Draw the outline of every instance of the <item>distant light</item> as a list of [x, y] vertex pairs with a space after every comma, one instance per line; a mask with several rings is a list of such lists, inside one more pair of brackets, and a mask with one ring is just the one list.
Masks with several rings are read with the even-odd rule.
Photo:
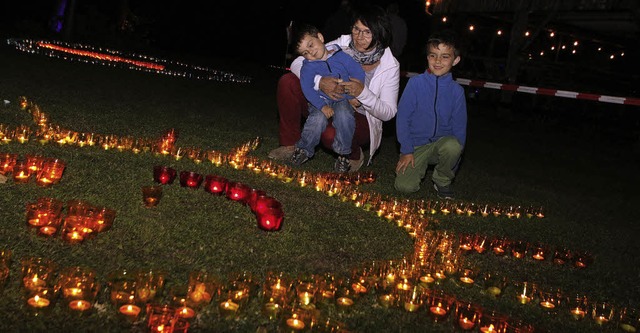
[[554, 37], [555, 35], [556, 34], [552, 31], [551, 33], [550, 31], [549, 37]]
[[565, 45], [562, 45], [561, 48], [562, 49], [564, 50], [566, 47]]
[[598, 47], [597, 51], [602, 51], [602, 47]]
[[575, 54], [576, 52], [576, 51], [574, 48], [572, 51], [572, 54]]
[[555, 45], [552, 45], [551, 48], [552, 51], [555, 50]]
[[610, 59], [614, 59], [615, 57], [614, 53], [613, 55], [612, 53], [610, 56]]
[[621, 52], [620, 56], [622, 57], [626, 54], [624, 52]]
[[445, 23], [447, 22], [447, 17], [445, 16], [443, 17], [442, 18], [442, 22]]
[[541, 51], [540, 54], [540, 56], [544, 56], [544, 51]]
[[574, 41], [573, 45], [576, 46], [578, 46], [579, 42], [578, 41]]
[[524, 35], [527, 37], [531, 36], [530, 35], [530, 32], [528, 31], [526, 31]]
[[502, 30], [498, 30], [497, 33], [497, 35], [502, 35]]
[[474, 31], [475, 29], [474, 25], [469, 25], [469, 29], [470, 31]]

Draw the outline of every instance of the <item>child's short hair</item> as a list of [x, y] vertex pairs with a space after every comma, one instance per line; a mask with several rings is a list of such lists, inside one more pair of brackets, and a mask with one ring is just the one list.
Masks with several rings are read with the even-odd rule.
[[303, 39], [307, 36], [317, 37], [320, 32], [317, 27], [309, 24], [301, 24], [293, 27], [292, 34], [291, 42], [291, 46], [293, 47], [295, 52], [298, 53], [298, 49]]
[[427, 48], [432, 47], [436, 48], [441, 44], [449, 46], [454, 49], [454, 54], [456, 57], [460, 56], [461, 51], [460, 46], [458, 42], [457, 35], [451, 30], [444, 30], [439, 32], [433, 33], [429, 38], [427, 42]]

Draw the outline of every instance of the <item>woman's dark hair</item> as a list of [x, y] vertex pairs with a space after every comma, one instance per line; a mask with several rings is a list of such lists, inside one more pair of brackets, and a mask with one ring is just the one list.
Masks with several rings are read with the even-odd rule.
[[366, 6], [361, 6], [355, 9], [352, 22], [354, 24], [359, 21], [370, 29], [372, 33], [372, 39], [370, 47], [371, 48], [375, 47], [386, 48], [391, 44], [392, 39], [391, 26], [389, 18], [385, 10], [378, 6], [374, 5]]

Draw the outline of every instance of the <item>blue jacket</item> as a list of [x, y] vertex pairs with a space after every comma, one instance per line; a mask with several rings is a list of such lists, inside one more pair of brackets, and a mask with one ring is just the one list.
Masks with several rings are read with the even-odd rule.
[[[361, 66], [352, 58], [341, 50], [338, 45], [332, 44], [326, 48], [336, 50], [325, 60], [317, 60], [311, 61], [304, 59], [300, 75], [301, 87], [305, 97], [313, 106], [319, 110], [325, 105], [329, 103], [336, 102], [321, 91], [314, 89], [316, 75], [325, 76], [330, 76], [340, 78], [344, 81], [349, 81], [350, 78], [356, 78], [365, 84], [365, 73]], [[346, 94], [342, 97], [350, 99], [354, 97]]]
[[410, 78], [403, 92], [398, 105], [398, 112], [396, 116], [396, 125], [397, 137], [400, 144], [400, 153], [405, 154], [410, 154], [414, 152], [414, 147], [434, 142], [445, 136], [455, 136], [464, 149], [466, 138], [467, 113], [464, 89], [458, 83], [453, 80], [451, 73], [438, 77], [430, 73], [426, 72], [420, 75]]

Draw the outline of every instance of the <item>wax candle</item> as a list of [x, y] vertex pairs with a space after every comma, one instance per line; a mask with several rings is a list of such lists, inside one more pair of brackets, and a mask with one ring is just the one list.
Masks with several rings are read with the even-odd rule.
[[119, 312], [124, 315], [130, 317], [137, 317], [141, 311], [141, 308], [133, 304], [125, 304], [127, 305], [123, 305], [119, 308]]
[[378, 298], [378, 302], [382, 307], [387, 308], [391, 307], [395, 299], [392, 294], [386, 294], [384, 295], [380, 295]]
[[496, 332], [495, 326], [492, 324], [491, 324], [487, 326], [480, 327], [480, 332], [484, 333], [495, 332]]
[[52, 236], [57, 232], [57, 228], [52, 226], [43, 226], [38, 229], [38, 234], [42, 235], [47, 237]]
[[220, 313], [223, 317], [227, 318], [235, 316], [239, 308], [239, 305], [230, 300], [226, 300], [228, 301], [221, 302], [219, 306]]
[[176, 312], [178, 316], [179, 316], [185, 319], [189, 319], [195, 317], [196, 313], [192, 308], [185, 306], [178, 308]]
[[36, 308], [43, 308], [49, 306], [50, 302], [51, 301], [46, 298], [38, 296], [40, 295], [35, 295], [35, 296], [28, 299], [27, 302], [31, 307]]
[[354, 302], [351, 298], [347, 297], [340, 297], [336, 300], [336, 304], [341, 307], [345, 308], [346, 307], [352, 306], [354, 303]]
[[302, 321], [296, 318], [290, 318], [286, 320], [286, 322], [287, 326], [295, 330], [303, 330], [305, 327], [305, 323]]
[[183, 171], [180, 174], [180, 185], [183, 187], [187, 187], [193, 189], [197, 189], [201, 184], [203, 180], [203, 176], [202, 175], [195, 172]]
[[446, 315], [447, 314], [447, 310], [444, 308], [440, 306], [431, 306], [429, 309], [430, 313], [433, 315], [436, 320], [440, 319]]
[[258, 226], [261, 230], [268, 231], [275, 231], [280, 230], [284, 217], [284, 213], [281, 209], [271, 208], [267, 208], [261, 213], [257, 212], [256, 217]]
[[553, 302], [546, 301], [542, 301], [541, 303], [540, 301], [540, 306], [547, 309], [551, 309], [555, 308], [555, 304], [551, 303]]
[[595, 315], [594, 320], [598, 325], [602, 325], [606, 324], [609, 320], [609, 318], [601, 315], [600, 316], [596, 316]]
[[571, 316], [576, 320], [580, 320], [585, 317], [586, 313], [583, 309], [579, 308], [575, 308], [570, 311]]
[[205, 179], [205, 183], [204, 190], [214, 195], [221, 195], [225, 192], [228, 181], [226, 178], [220, 176], [214, 175], [207, 175]]
[[163, 185], [171, 184], [174, 182], [176, 175], [176, 170], [172, 168], [164, 166], [154, 166], [154, 170], [153, 175], [154, 181]]
[[466, 330], [470, 330], [475, 327], [475, 322], [465, 317], [463, 318], [459, 318], [459, 325], [461, 329]]
[[637, 331], [636, 327], [631, 325], [627, 323], [620, 323], [619, 327], [624, 331], [627, 332], [631, 333], [635, 333]]
[[80, 311], [84, 311], [88, 310], [92, 307], [91, 303], [85, 300], [74, 300], [70, 302], [69, 303], [69, 308], [73, 310]]
[[489, 294], [495, 296], [499, 296], [501, 293], [501, 288], [495, 286], [491, 286], [486, 289], [486, 290]]
[[409, 312], [413, 312], [417, 311], [420, 307], [420, 304], [416, 303], [412, 301], [407, 301], [409, 302], [404, 302], [404, 304], [403, 305], [405, 310]]
[[244, 184], [237, 182], [230, 182], [227, 186], [226, 195], [228, 199], [238, 202], [242, 203], [246, 203], [249, 198], [251, 188]]
[[462, 276], [461, 278], [460, 276], [460, 281], [467, 285], [472, 285], [474, 282], [475, 281], [471, 278], [466, 276]]
[[526, 304], [530, 302], [531, 298], [525, 295], [526, 294], [522, 294], [517, 297], [520, 303], [522, 304]]

